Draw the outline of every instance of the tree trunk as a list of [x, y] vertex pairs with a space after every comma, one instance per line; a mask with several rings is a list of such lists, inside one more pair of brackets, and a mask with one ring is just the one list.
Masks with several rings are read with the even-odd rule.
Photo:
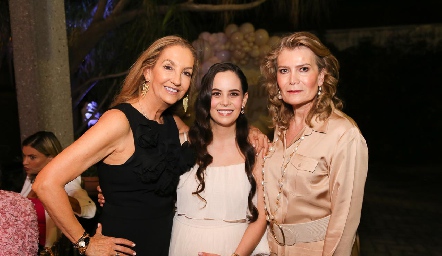
[[15, 0], [9, 2], [11, 29], [13, 41], [13, 53], [18, 107], [21, 139], [26, 137], [40, 130], [46, 130], [54, 132], [64, 147], [73, 142], [73, 134], [72, 111], [67, 39], [66, 34], [64, 1], [55, 0], [40, 1], [28, 0]]

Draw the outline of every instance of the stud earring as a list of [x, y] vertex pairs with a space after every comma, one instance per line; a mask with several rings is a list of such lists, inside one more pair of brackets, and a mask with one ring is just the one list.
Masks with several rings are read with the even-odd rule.
[[280, 90], [278, 90], [278, 93], [277, 98], [281, 100], [282, 98], [282, 96]]
[[142, 85], [141, 92], [141, 96], [143, 97], [145, 96], [149, 89], [150, 84], [149, 86], [150, 81], [147, 81], [145, 80]]
[[318, 87], [318, 91], [317, 95], [320, 96], [322, 92], [322, 86], [320, 86]]
[[240, 113], [243, 114], [245, 113], [245, 107], [243, 106], [242, 105]]
[[184, 112], [187, 112], [188, 106], [188, 95], [186, 95], [183, 99], [183, 106]]

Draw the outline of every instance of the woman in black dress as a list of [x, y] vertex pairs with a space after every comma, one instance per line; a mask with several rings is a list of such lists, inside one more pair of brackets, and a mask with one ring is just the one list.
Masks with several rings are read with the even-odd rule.
[[[121, 91], [112, 104], [112, 108], [103, 114], [99, 121], [82, 136], [50, 162], [39, 174], [33, 186], [34, 189], [57, 225], [79, 250], [80, 254], [93, 255], [118, 255], [123, 254], [136, 255], [167, 255], [171, 232], [175, 193], [180, 173], [180, 163], [187, 158], [180, 151], [179, 130], [173, 116], [166, 113], [168, 108], [186, 96], [187, 92], [195, 77], [197, 70], [196, 51], [186, 40], [175, 36], [167, 36], [156, 41], [141, 55], [131, 68], [125, 80]], [[106, 202], [96, 234], [90, 238], [75, 218], [63, 188], [66, 183], [80, 174], [94, 163], [98, 163], [100, 183]]]

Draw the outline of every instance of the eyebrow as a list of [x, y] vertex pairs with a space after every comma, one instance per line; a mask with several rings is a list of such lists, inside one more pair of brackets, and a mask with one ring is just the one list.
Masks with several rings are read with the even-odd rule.
[[[176, 66], [175, 62], [170, 59], [166, 59], [162, 61], [162, 63], [166, 62], [170, 62], [172, 66], [176, 67], [174, 66]], [[186, 67], [182, 70], [190, 70], [188, 69], [193, 70], [193, 67]]]
[[[295, 66], [296, 68], [304, 66], [313, 66], [309, 63], [302, 63], [304, 64], [300, 64]], [[281, 65], [276, 68], [289, 68], [289, 66]]]
[[[227, 91], [231, 92], [241, 92], [241, 90], [239, 89], [232, 89]], [[223, 91], [220, 89], [216, 88], [212, 88], [212, 91]]]

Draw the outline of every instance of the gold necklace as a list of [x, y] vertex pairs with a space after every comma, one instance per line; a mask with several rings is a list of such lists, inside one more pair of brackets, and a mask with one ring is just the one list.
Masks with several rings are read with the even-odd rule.
[[[289, 156], [287, 161], [285, 156], [287, 155], [283, 154], [283, 162], [281, 166], [281, 177], [278, 181], [278, 189], [279, 187], [278, 193], [276, 197], [275, 208], [273, 211], [270, 208], [270, 203], [269, 206], [269, 210], [267, 207], [266, 200], [265, 177], [265, 172], [264, 167], [266, 159], [270, 157], [269, 155], [266, 155], [263, 160], [262, 167], [262, 184], [263, 192], [264, 206], [267, 216], [267, 220], [271, 220], [274, 221], [276, 212], [277, 212], [280, 206], [280, 201], [284, 183], [284, 180], [288, 164], [290, 163], [291, 159], [298, 149], [301, 143], [305, 138], [305, 134], [301, 134], [303, 135], [297, 139], [294, 143], [298, 143], [297, 144], [291, 154]], [[275, 150], [274, 146], [279, 139], [279, 135], [273, 142], [272, 147], [268, 150], [272, 152]], [[300, 133], [305, 131], [306, 125], [300, 132]], [[295, 137], [297, 137], [298, 133]]]
[[139, 104], [141, 114], [147, 119], [149, 119], [146, 115], [140, 102], [139, 100], [138, 102], [138, 106]]
[[[153, 121], [154, 121], [156, 120], [153, 120], [149, 119], [149, 118], [145, 113], [143, 109], [142, 104], [141, 105], [140, 101], [138, 101], [138, 104], [140, 108], [140, 113], [147, 119]], [[160, 117], [158, 121], [156, 121], [159, 124], [163, 124], [164, 120], [163, 117]]]

